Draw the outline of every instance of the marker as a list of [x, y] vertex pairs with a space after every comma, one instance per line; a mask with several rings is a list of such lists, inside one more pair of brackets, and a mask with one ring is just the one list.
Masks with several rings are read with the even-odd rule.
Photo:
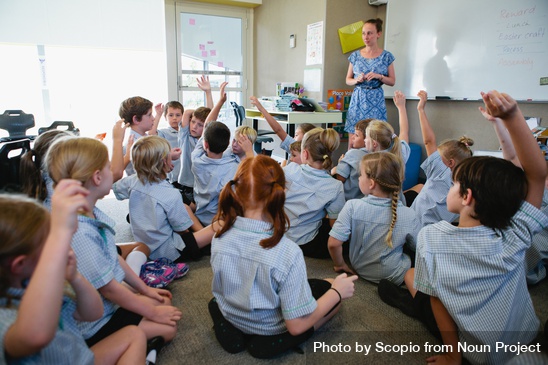
[[436, 96], [435, 99], [438, 100], [449, 100], [452, 99], [448, 96]]

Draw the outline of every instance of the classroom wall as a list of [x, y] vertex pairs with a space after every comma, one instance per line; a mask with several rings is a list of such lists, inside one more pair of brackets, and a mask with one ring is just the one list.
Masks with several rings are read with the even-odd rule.
[[[325, 32], [324, 56], [322, 88], [322, 96], [310, 95], [319, 100], [325, 100], [325, 95], [328, 89], [348, 88], [345, 82], [349, 53], [342, 54], [337, 29], [345, 25], [361, 20], [378, 17], [386, 20], [386, 5], [378, 6], [370, 6], [366, 0], [306, 0], [298, 2], [287, 0], [263, 0], [263, 4], [255, 8], [255, 68], [255, 95], [272, 95], [276, 81], [301, 81], [305, 66], [306, 48], [305, 37], [307, 24], [323, 20]], [[438, 142], [450, 138], [457, 138], [464, 134], [475, 140], [474, 150], [498, 150], [499, 145], [491, 126], [479, 113], [478, 107], [483, 104], [478, 101], [446, 101], [432, 100], [427, 103], [427, 113], [436, 134]], [[407, 100], [407, 107], [410, 126], [410, 142], [422, 144], [422, 139], [416, 106], [417, 100]], [[520, 103], [520, 107], [524, 115], [543, 118], [542, 125], [548, 126], [548, 103], [529, 103]], [[387, 99], [388, 120], [398, 132], [398, 113], [391, 99]], [[297, 47], [293, 49], [288, 48], [289, 34], [297, 33]], [[406, 60], [397, 59], [394, 64], [396, 68]], [[512, 90], [500, 90], [511, 94]], [[384, 45], [384, 37], [379, 41]], [[426, 155], [423, 147], [423, 160]], [[341, 146], [340, 155], [345, 146]]]
[[[358, 21], [376, 17], [378, 9], [368, 4], [366, 0], [305, 0], [301, 1], [281, 0], [263, 0], [263, 4], [254, 9], [255, 24], [254, 29], [255, 39], [254, 48], [255, 52], [254, 59], [256, 68], [254, 88], [256, 96], [270, 96], [274, 94], [276, 81], [294, 81], [302, 83], [305, 68], [322, 68], [321, 92], [304, 91], [307, 96], [320, 100], [324, 100], [328, 89], [346, 88], [345, 77], [348, 66], [348, 54], [342, 54], [337, 29], [341, 27]], [[324, 60], [322, 65], [306, 66], [306, 39], [307, 25], [320, 21], [324, 21]], [[276, 155], [283, 156], [283, 152], [278, 148], [280, 141], [274, 137], [275, 142], [264, 146], [269, 149], [273, 149]], [[296, 48], [289, 49], [289, 34], [296, 34]], [[347, 148], [346, 141], [333, 157], [337, 159]], [[260, 128], [267, 127], [260, 123]]]
[[[304, 70], [306, 66], [306, 39], [307, 25], [325, 20], [325, 0], [263, 0], [262, 4], [254, 9], [254, 44], [255, 80], [254, 89], [257, 96], [270, 96], [275, 95], [277, 82], [294, 82], [303, 83]], [[296, 35], [296, 48], [289, 48], [289, 37], [292, 33]], [[308, 93], [312, 97], [322, 99], [320, 93]]]

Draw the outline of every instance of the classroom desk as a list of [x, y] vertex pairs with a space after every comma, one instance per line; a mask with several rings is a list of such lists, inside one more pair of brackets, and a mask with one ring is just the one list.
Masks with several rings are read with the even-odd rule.
[[[315, 124], [321, 124], [325, 127], [331, 123], [341, 123], [342, 119], [342, 112], [338, 111], [334, 112], [290, 112], [268, 111], [281, 125], [285, 125], [286, 132], [291, 136], [294, 136], [295, 130], [295, 125], [306, 123]], [[245, 109], [245, 114], [246, 118], [252, 119], [253, 123], [252, 125], [255, 130], [258, 130], [258, 120], [266, 120], [257, 109]]]

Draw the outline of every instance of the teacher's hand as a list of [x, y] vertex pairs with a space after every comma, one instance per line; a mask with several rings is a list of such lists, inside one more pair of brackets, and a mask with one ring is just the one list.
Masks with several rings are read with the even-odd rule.
[[361, 73], [356, 79], [355, 77], [356, 83], [360, 83], [365, 81], [366, 79], [366, 77], [364, 73]]
[[365, 79], [368, 81], [370, 81], [374, 79], [377, 79], [382, 80], [383, 76], [383, 75], [377, 73], [369, 72], [366, 76], [365, 74]]

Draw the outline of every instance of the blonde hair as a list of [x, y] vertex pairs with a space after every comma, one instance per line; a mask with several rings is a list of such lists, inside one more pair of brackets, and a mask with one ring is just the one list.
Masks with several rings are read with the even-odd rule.
[[397, 208], [399, 195], [404, 177], [401, 158], [391, 153], [381, 152], [373, 152], [365, 155], [361, 161], [361, 168], [368, 178], [376, 182], [383, 192], [392, 194], [392, 202], [391, 206], [392, 212], [392, 218], [385, 241], [389, 247], [393, 248], [392, 235], [397, 219]]
[[[30, 255], [40, 248], [45, 241], [49, 233], [50, 225], [50, 216], [47, 210], [40, 204], [36, 201], [25, 196], [20, 195], [6, 194], [0, 194], [0, 297], [7, 297], [6, 291], [10, 287], [11, 273], [11, 269], [8, 264], [12, 258], [22, 255]], [[10, 306], [9, 296], [6, 307]]]
[[85, 137], [63, 137], [54, 142], [48, 151], [46, 158], [46, 163], [50, 176], [56, 185], [61, 179], [76, 179], [84, 184], [91, 178], [95, 172], [103, 169], [109, 161], [108, 149], [103, 143], [96, 139]]
[[136, 172], [138, 178], [143, 184], [150, 183], [156, 183], [165, 179], [167, 175], [165, 169], [166, 160], [171, 151], [169, 143], [162, 137], [152, 135], [140, 138], [136, 141], [132, 148], [131, 154], [133, 166]]
[[240, 126], [235, 129], [235, 138], [236, 140], [239, 135], [244, 135], [248, 137], [252, 144], [256, 143], [257, 137], [257, 131], [254, 129], [248, 126]]
[[322, 168], [328, 170], [332, 165], [332, 153], [339, 147], [340, 141], [339, 134], [334, 129], [330, 128], [325, 129], [319, 128], [314, 128], [305, 134], [301, 142], [301, 150], [307, 150], [311, 158], [315, 162], [322, 162]]
[[377, 142], [383, 151], [387, 151], [392, 153], [401, 158], [401, 145], [399, 137], [395, 134], [392, 126], [388, 123], [384, 121], [378, 120], [372, 120], [369, 124], [366, 129], [366, 135], [369, 135], [371, 139]]
[[456, 140], [455, 139], [442, 141], [438, 146], [438, 150], [441, 156], [448, 160], [454, 159], [456, 165], [468, 157], [472, 157], [473, 153], [470, 147], [473, 146], [474, 142], [472, 139], [465, 136], [463, 136]]

